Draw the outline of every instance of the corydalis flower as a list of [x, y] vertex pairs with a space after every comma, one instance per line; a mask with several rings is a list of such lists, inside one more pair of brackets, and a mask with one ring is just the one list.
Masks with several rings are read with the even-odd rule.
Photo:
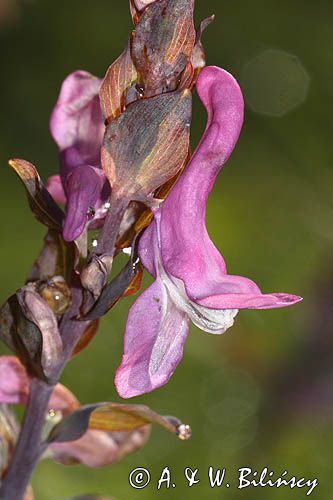
[[130, 310], [126, 327], [123, 359], [116, 375], [116, 384], [119, 394], [126, 398], [148, 392], [164, 384], [168, 381], [182, 357], [184, 344], [188, 334], [190, 319], [201, 329], [210, 333], [221, 334], [233, 325], [234, 319], [239, 309], [263, 309], [283, 307], [297, 303], [302, 298], [284, 293], [263, 294], [254, 282], [246, 278], [227, 274], [225, 261], [208, 236], [205, 223], [206, 202], [217, 175], [228, 159], [238, 139], [243, 121], [243, 99], [238, 84], [230, 74], [216, 67], [206, 67], [200, 75], [197, 84], [197, 91], [208, 113], [208, 120], [206, 130], [196, 151], [181, 177], [160, 209], [156, 211], [153, 223], [145, 232], [140, 242], [139, 253], [144, 265], [156, 280], [136, 301]]
[[110, 195], [110, 189], [108, 183], [100, 166], [100, 153], [104, 132], [104, 125], [99, 98], [99, 92], [101, 83], [99, 79], [84, 71], [78, 71], [71, 74], [64, 80], [58, 100], [52, 114], [50, 124], [51, 133], [59, 148], [60, 156], [60, 176], [51, 176], [47, 188], [58, 202], [67, 204], [63, 235], [66, 240], [71, 241], [78, 237], [83, 231], [89, 219], [99, 210]]

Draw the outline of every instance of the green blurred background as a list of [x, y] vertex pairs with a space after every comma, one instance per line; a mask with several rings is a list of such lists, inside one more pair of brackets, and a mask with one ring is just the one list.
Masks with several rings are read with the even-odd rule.
[[[37, 500], [53, 500], [81, 493], [98, 492], [119, 500], [164, 498], [259, 499], [305, 498], [306, 490], [262, 488], [236, 490], [237, 467], [248, 466], [260, 471], [266, 465], [278, 475], [286, 469], [293, 475], [318, 478], [320, 484], [311, 496], [326, 500], [332, 494], [333, 410], [332, 382], [333, 340], [333, 232], [331, 108], [333, 71], [332, 50], [332, 27], [333, 5], [330, 0], [259, 0], [245, 1], [197, 0], [196, 20], [215, 13], [217, 18], [204, 35], [208, 63], [218, 65], [232, 72], [241, 83], [247, 102], [245, 125], [239, 143], [228, 165], [219, 177], [208, 205], [208, 228], [214, 241], [225, 257], [230, 273], [248, 276], [258, 282], [264, 291], [284, 291], [302, 295], [305, 301], [293, 308], [273, 311], [246, 311], [239, 313], [235, 326], [221, 337], [209, 335], [192, 327], [183, 361], [167, 386], [137, 400], [164, 414], [175, 414], [193, 427], [193, 438], [185, 443], [156, 428], [147, 447], [117, 465], [100, 470], [88, 470], [80, 466], [67, 468], [47, 461], [40, 464], [34, 475], [33, 484]], [[122, 50], [131, 26], [127, 1], [103, 0], [0, 0], [0, 93], [1, 233], [0, 298], [2, 302], [22, 284], [41, 245], [44, 229], [31, 216], [21, 184], [6, 165], [8, 157], [17, 156], [33, 161], [44, 179], [57, 171], [57, 152], [48, 132], [48, 120], [63, 78], [75, 69], [85, 69], [100, 77]], [[132, 299], [125, 299], [103, 320], [101, 329], [91, 346], [67, 366], [63, 380], [84, 403], [102, 400], [120, 401], [113, 386], [114, 372], [120, 361], [126, 313]], [[128, 487], [128, 474], [136, 466], [149, 467], [152, 477], [152, 485], [139, 492]], [[228, 468], [231, 488], [210, 489], [207, 482], [207, 467]], [[170, 467], [177, 488], [157, 491], [155, 485], [164, 465]], [[193, 145], [197, 142], [204, 125], [204, 112], [196, 99], [193, 122]], [[201, 483], [189, 489], [182, 474], [185, 466], [200, 468]]]

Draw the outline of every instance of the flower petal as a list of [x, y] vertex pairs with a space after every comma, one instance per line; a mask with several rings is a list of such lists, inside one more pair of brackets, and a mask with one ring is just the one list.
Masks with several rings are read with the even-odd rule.
[[[146, 230], [140, 242], [139, 253], [145, 267], [154, 275], [156, 258], [156, 246], [151, 243], [157, 239], [161, 254], [162, 265], [167, 273], [175, 281], [178, 277], [184, 284], [191, 305], [196, 304], [208, 310], [200, 312], [205, 316], [212, 318], [213, 310], [238, 309], [249, 308], [262, 309], [289, 306], [298, 302], [302, 299], [294, 295], [282, 294], [270, 294], [264, 295], [256, 284], [247, 278], [227, 275], [224, 260], [210, 239], [206, 229], [205, 216], [207, 198], [218, 173], [231, 154], [239, 134], [243, 118], [243, 101], [240, 89], [233, 77], [223, 70], [215, 67], [207, 67], [201, 72], [197, 84], [198, 93], [208, 112], [208, 121], [205, 133], [189, 164], [159, 211], [155, 213], [154, 223]], [[197, 321], [196, 325], [207, 331], [214, 331], [215, 327], [200, 325]]]
[[193, 323], [202, 330], [214, 334], [222, 334], [233, 325], [235, 317], [238, 311], [235, 307], [227, 310], [221, 310], [217, 308], [209, 308], [192, 301], [187, 295], [183, 281], [167, 274], [162, 265], [159, 246], [160, 240], [159, 222], [161, 217], [156, 213], [155, 222], [152, 226], [152, 230], [148, 232], [149, 238], [145, 239], [144, 245], [141, 249], [141, 259], [143, 264], [151, 274], [155, 275], [157, 270], [158, 275], [166, 288], [171, 299], [178, 309], [186, 313]]
[[78, 237], [83, 231], [88, 220], [88, 211], [90, 207], [94, 209], [96, 204], [99, 200], [103, 187], [104, 180], [96, 168], [88, 165], [82, 165], [76, 167], [67, 177], [65, 183], [65, 189], [67, 196], [66, 216], [64, 225], [63, 236], [66, 241], [72, 241]]
[[48, 406], [48, 408], [57, 411], [61, 411], [63, 415], [67, 415], [69, 413], [74, 411], [80, 406], [79, 402], [72, 392], [62, 384], [58, 383], [55, 387], [50, 399]]
[[70, 168], [82, 164], [91, 164], [98, 167], [100, 160], [100, 148], [104, 132], [104, 127], [101, 109], [98, 95], [101, 83], [101, 80], [84, 71], [76, 71], [68, 76], [63, 82], [58, 100], [52, 114], [50, 124], [51, 133], [60, 150], [63, 151], [73, 147], [76, 156], [70, 157], [73, 161], [64, 165], [63, 161], [62, 177], [68, 173], [68, 165]]
[[214, 334], [222, 334], [234, 324], [234, 319], [238, 312], [238, 310], [233, 308], [226, 309], [216, 308], [209, 308], [192, 301], [188, 298], [182, 281], [176, 278], [171, 279], [161, 268], [159, 275], [167, 289], [171, 299], [178, 309], [186, 313], [191, 320], [197, 327], [206, 332]]
[[131, 307], [127, 321], [124, 345], [124, 353], [122, 362], [116, 373], [115, 384], [120, 397], [127, 398], [148, 392], [165, 384], [170, 378], [183, 355], [183, 348], [188, 332], [188, 319], [186, 314], [178, 309], [170, 299], [168, 293], [159, 277], [149, 288], [145, 290]]
[[211, 293], [205, 296], [200, 296], [196, 299], [196, 303], [207, 308], [220, 309], [228, 309], [232, 308], [243, 309], [267, 309], [285, 307], [301, 302], [302, 298], [297, 296], [284, 293], [263, 294], [257, 285], [252, 281], [244, 277], [229, 275], [225, 275], [217, 286], [211, 289]]
[[[26, 404], [29, 392], [30, 379], [25, 368], [16, 356], [0, 356], [0, 403], [11, 404], [19, 404], [24, 405]], [[62, 411], [64, 415], [73, 411], [79, 407], [79, 403], [75, 396], [66, 387], [61, 384], [57, 384], [51, 396], [48, 407], [53, 410]]]
[[76, 463], [81, 463], [90, 467], [100, 467], [104, 465], [108, 465], [115, 461], [117, 454], [117, 446], [115, 441], [106, 433], [102, 431], [90, 430], [77, 440], [64, 443], [55, 443], [50, 446], [53, 452], [53, 458], [58, 461], [65, 464]]
[[79, 439], [75, 441], [63, 443], [53, 443], [50, 447], [53, 453], [53, 458], [61, 463], [68, 464], [80, 463], [92, 468], [97, 468], [107, 466], [119, 461], [129, 454], [144, 446], [150, 435], [150, 426], [146, 426], [132, 432], [114, 433], [107, 433], [103, 431], [95, 430], [89, 430]]
[[[222, 257], [210, 239], [206, 229], [205, 221], [207, 197], [220, 170], [229, 157], [239, 136], [243, 120], [243, 99], [238, 84], [230, 74], [218, 67], [205, 67], [198, 78], [197, 87], [198, 93], [208, 113], [208, 120], [205, 132], [189, 164], [163, 204], [160, 211], [161, 223], [161, 246], [163, 265], [168, 273], [184, 281], [188, 294], [194, 298], [200, 293], [204, 295], [206, 287], [210, 291], [226, 273], [226, 267]], [[151, 242], [156, 221], [145, 232], [140, 243], [140, 257], [151, 272], [153, 258]]]
[[168, 273], [184, 281], [189, 296], [195, 299], [199, 294], [203, 296], [211, 291], [220, 281], [226, 273], [224, 260], [210, 239], [206, 229], [205, 221], [207, 197], [221, 168], [228, 159], [237, 141], [243, 121], [243, 99], [239, 86], [233, 77], [225, 71], [216, 67], [205, 67], [200, 75], [197, 84], [197, 91], [208, 113], [208, 120], [206, 130], [190, 162], [177, 183], [162, 206], [161, 213], [161, 246], [163, 265]]
[[26, 371], [24, 367], [20, 362], [16, 356], [0, 356], [0, 403], [11, 404], [25, 404], [29, 390], [29, 379]]
[[46, 184], [46, 188], [55, 201], [60, 204], [65, 204], [66, 202], [66, 197], [60, 176], [58, 175], [54, 175], [49, 177]]
[[139, 241], [139, 255], [142, 263], [144, 267], [152, 276], [156, 277], [156, 271], [155, 267], [156, 259], [160, 259], [158, 247], [159, 239], [159, 233], [157, 225], [159, 222], [159, 211], [155, 213], [155, 218], [145, 231], [143, 233]]

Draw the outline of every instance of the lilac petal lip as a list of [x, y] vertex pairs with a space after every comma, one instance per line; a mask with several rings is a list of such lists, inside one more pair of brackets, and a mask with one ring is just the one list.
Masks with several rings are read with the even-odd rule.
[[285, 307], [294, 305], [302, 301], [304, 299], [298, 296], [284, 293], [258, 294], [227, 294], [213, 295], [196, 300], [198, 304], [208, 308], [217, 309], [269, 309]]
[[119, 395], [125, 399], [149, 392], [167, 383], [182, 358], [184, 344], [187, 337], [189, 324], [187, 316], [182, 311], [178, 310], [170, 299], [162, 281], [158, 278], [151, 286], [142, 293], [130, 309], [127, 321], [124, 342], [124, 353], [121, 364], [116, 373], [115, 382]]

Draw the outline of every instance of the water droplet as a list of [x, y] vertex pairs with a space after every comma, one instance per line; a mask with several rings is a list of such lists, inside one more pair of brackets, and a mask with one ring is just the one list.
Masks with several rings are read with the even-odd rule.
[[192, 431], [190, 426], [186, 424], [180, 424], [177, 430], [177, 434], [180, 440], [186, 440], [190, 439], [191, 435], [192, 435]]
[[56, 315], [62, 315], [66, 310], [69, 306], [71, 302], [71, 296], [70, 291], [63, 277], [59, 276], [56, 276], [51, 279], [47, 281], [41, 283], [39, 287], [39, 293], [49, 306]]
[[141, 85], [137, 84], [136, 83], [135, 89], [139, 96], [139, 97], [143, 98], [141, 97], [144, 97], [144, 89]]
[[92, 241], [92, 245], [93, 247], [97, 247], [98, 243], [98, 240], [97, 239], [93, 239]]
[[109, 209], [111, 205], [110, 202], [106, 202], [104, 205], [104, 209], [108, 210]]
[[87, 216], [88, 220], [92, 220], [94, 218], [95, 214], [95, 209], [93, 207], [89, 207], [87, 211]]

